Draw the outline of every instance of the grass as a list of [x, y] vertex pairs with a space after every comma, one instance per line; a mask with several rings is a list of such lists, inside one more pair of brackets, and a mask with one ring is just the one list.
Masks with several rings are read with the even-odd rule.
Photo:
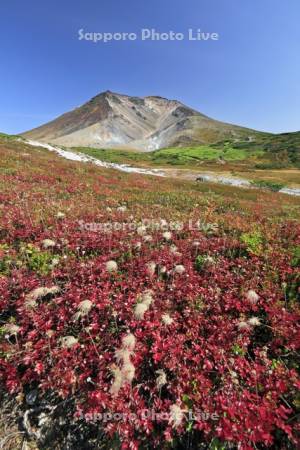
[[246, 150], [238, 150], [230, 146], [224, 145], [224, 147], [220, 149], [209, 146], [202, 146], [182, 148], [171, 148], [159, 150], [153, 152], [153, 159], [156, 160], [160, 159], [165, 160], [170, 159], [176, 159], [182, 164], [200, 161], [215, 161], [221, 159], [227, 161], [242, 161], [246, 159], [253, 158], [263, 155], [264, 152], [258, 150], [249, 152]]
[[0, 139], [8, 141], [16, 140], [16, 139], [20, 137], [17, 135], [11, 135], [4, 133], [0, 133]]
[[[286, 133], [275, 135], [257, 135], [256, 139], [250, 142], [248, 141], [236, 143], [232, 143], [233, 147], [238, 150], [257, 151], [263, 151], [263, 159], [257, 163], [257, 168], [264, 169], [276, 169], [294, 167], [300, 168], [300, 132], [296, 132], [294, 133]], [[220, 143], [220, 147], [222, 147], [224, 143]]]
[[76, 150], [104, 161], [115, 163], [137, 163], [145, 165], [177, 166], [188, 167], [194, 167], [195, 165], [200, 165], [204, 162], [214, 162], [222, 160], [230, 162], [233, 161], [240, 161], [251, 160], [256, 161], [256, 159], [265, 153], [262, 151], [256, 150], [252, 151], [242, 150], [238, 150], [225, 144], [222, 149], [211, 146], [182, 147], [178, 147], [162, 149], [149, 152], [143, 152], [108, 149], [99, 149], [82, 147], [74, 148]]
[[100, 149], [85, 147], [77, 147], [72, 150], [75, 150], [93, 157], [99, 159], [103, 161], [121, 164], [127, 164], [151, 162], [151, 153], [144, 153], [133, 151], [122, 150], [106, 149]]
[[261, 188], [268, 189], [275, 192], [280, 191], [285, 185], [281, 183], [278, 183], [266, 180], [255, 180], [251, 183], [255, 186]]
[[[140, 167], [185, 170], [191, 174], [195, 173], [195, 179], [198, 172], [213, 172], [227, 176], [234, 176], [250, 180], [259, 187], [268, 187], [278, 185], [296, 187], [300, 186], [300, 178], [298, 169], [292, 165], [283, 166], [281, 162], [276, 160], [268, 160], [270, 155], [268, 151], [257, 148], [235, 148], [233, 144], [223, 143], [222, 147], [205, 146], [170, 148], [162, 149], [150, 152], [141, 152], [124, 150], [108, 149], [100, 149], [81, 147], [72, 149], [104, 161], [120, 164], [127, 164]], [[179, 174], [184, 176], [184, 171]], [[179, 172], [173, 175], [178, 176]], [[252, 147], [252, 143], [247, 145]]]

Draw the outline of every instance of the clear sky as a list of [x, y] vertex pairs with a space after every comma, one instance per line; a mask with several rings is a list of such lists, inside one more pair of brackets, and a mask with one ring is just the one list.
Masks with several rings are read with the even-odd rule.
[[[2, 0], [0, 6], [0, 47], [1, 51], [0, 74], [0, 132], [15, 133], [33, 128], [81, 104], [102, 91], [109, 90], [135, 96], [157, 95], [177, 99], [214, 118], [262, 130], [278, 132], [300, 130], [300, 0], [23, 0]], [[78, 39], [78, 30], [83, 28], [87, 32], [130, 32], [139, 34], [142, 28], [153, 28], [162, 32], [174, 31], [186, 33], [189, 28], [219, 33], [219, 40], [206, 42], [190, 41], [116, 41], [105, 44], [101, 42], [94, 43]]]

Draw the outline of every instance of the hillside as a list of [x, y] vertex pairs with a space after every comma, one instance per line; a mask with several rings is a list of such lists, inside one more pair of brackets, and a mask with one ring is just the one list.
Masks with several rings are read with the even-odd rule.
[[238, 448], [299, 448], [299, 376], [299, 278], [300, 254], [299, 199], [269, 192], [131, 174], [64, 159], [45, 149], [2, 135], [0, 141], [0, 434], [7, 449], [36, 448], [40, 450], [67, 449], [127, 449], [129, 441], [132, 450], [199, 448], [207, 449]]

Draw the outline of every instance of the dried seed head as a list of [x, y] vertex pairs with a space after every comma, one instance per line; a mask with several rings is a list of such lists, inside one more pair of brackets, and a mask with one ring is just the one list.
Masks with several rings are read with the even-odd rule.
[[50, 337], [54, 336], [55, 332], [54, 331], [50, 329], [51, 330], [47, 330], [46, 333], [47, 337], [52, 338]]
[[246, 295], [247, 300], [252, 304], [254, 305], [258, 302], [259, 298], [258, 294], [253, 290], [249, 290]]
[[83, 315], [87, 315], [90, 311], [91, 310], [93, 305], [91, 301], [89, 300], [83, 300], [83, 301], [79, 303], [78, 308], [82, 314]]
[[42, 246], [46, 249], [55, 247], [56, 243], [56, 242], [50, 239], [46, 239], [42, 241]]
[[245, 330], [250, 328], [248, 323], [244, 321], [242, 321], [238, 323], [238, 328], [241, 330], [245, 329]]
[[138, 241], [138, 242], [135, 243], [134, 247], [136, 250], [140, 250], [142, 246], [142, 243]]
[[144, 319], [144, 315], [147, 311], [149, 306], [143, 303], [139, 303], [135, 306], [134, 311], [134, 315], [137, 320], [142, 320]]
[[161, 369], [160, 369], [155, 372], [158, 376], [156, 379], [156, 385], [158, 389], [161, 389], [166, 383], [167, 385], [167, 377], [165, 371]]
[[127, 208], [124, 204], [123, 206], [119, 206], [117, 209], [118, 212], [122, 212], [122, 213], [126, 211], [127, 209]]
[[118, 363], [123, 362], [123, 363], [127, 363], [130, 362], [130, 357], [132, 353], [131, 351], [126, 348], [120, 348], [122, 349], [117, 349], [115, 352], [115, 357]]
[[74, 345], [78, 343], [78, 339], [77, 339], [73, 336], [66, 336], [61, 338], [61, 344], [63, 348], [70, 348], [74, 346]]
[[170, 316], [169, 314], [163, 314], [162, 317], [162, 322], [166, 325], [171, 325], [174, 321]]
[[135, 336], [131, 333], [130, 333], [123, 337], [122, 342], [122, 346], [123, 348], [127, 348], [128, 350], [133, 351], [135, 347], [136, 343], [136, 340]]
[[151, 290], [147, 290], [143, 292], [140, 297], [141, 298], [141, 302], [149, 307], [152, 304], [153, 300], [153, 291]]
[[106, 270], [111, 273], [114, 272], [116, 272], [118, 270], [118, 266], [116, 262], [117, 261], [111, 260], [106, 263]]
[[55, 295], [59, 293], [60, 293], [60, 287], [58, 286], [52, 286], [51, 288], [41, 287], [35, 289], [25, 296], [25, 304], [26, 308], [34, 308], [36, 305], [36, 301], [41, 299], [45, 297], [50, 294], [51, 295]]
[[135, 374], [135, 369], [134, 365], [130, 362], [127, 362], [126, 364], [125, 362], [121, 370], [124, 381], [131, 383], [134, 378]]
[[185, 272], [185, 267], [182, 265], [176, 265], [174, 269], [174, 272], [181, 275], [182, 274]]
[[122, 386], [122, 382], [118, 380], [114, 380], [114, 381], [110, 389], [110, 393], [114, 396], [117, 396]]
[[110, 393], [114, 396], [117, 396], [123, 384], [123, 376], [121, 370], [116, 366], [114, 364], [111, 368], [114, 378], [114, 381], [110, 389]]
[[140, 236], [144, 235], [146, 232], [146, 227], [144, 226], [139, 226], [137, 229], [137, 234]]
[[5, 333], [9, 336], [17, 335], [20, 329], [21, 328], [17, 325], [12, 323], [8, 323], [4, 325], [2, 329], [3, 329], [4, 333]]
[[261, 324], [260, 319], [256, 317], [251, 317], [248, 321], [249, 324], [253, 326], [260, 326]]
[[164, 232], [162, 236], [163, 236], [164, 240], [169, 241], [172, 239], [172, 233], [168, 231], [167, 231], [165, 232]]
[[154, 262], [149, 262], [146, 266], [148, 275], [153, 276], [155, 273], [156, 267], [156, 263]]
[[48, 292], [47, 294], [55, 295], [59, 293], [60, 293], [61, 290], [59, 286], [53, 286], [50, 288], [48, 288]]
[[85, 300], [81, 302], [80, 302], [78, 306], [77, 307], [78, 310], [76, 314], [75, 312], [74, 319], [76, 320], [80, 319], [79, 318], [87, 316], [92, 308], [93, 305], [91, 301], [89, 300]]
[[182, 424], [184, 417], [184, 415], [185, 411], [180, 408], [177, 404], [174, 404], [170, 406], [170, 418], [169, 423], [172, 423], [173, 428], [176, 428]]

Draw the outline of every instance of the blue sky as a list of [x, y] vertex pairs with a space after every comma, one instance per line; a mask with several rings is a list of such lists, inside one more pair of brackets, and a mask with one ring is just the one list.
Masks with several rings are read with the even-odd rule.
[[[35, 127], [83, 103], [93, 96], [107, 89], [136, 96], [157, 95], [177, 99], [214, 118], [262, 130], [277, 132], [300, 130], [300, 4], [299, 0], [143, 0], [11, 0], [0, 3], [1, 24], [0, 33], [1, 64], [0, 69], [0, 132], [17, 133]], [[220, 33], [219, 41], [202, 42], [180, 41], [131, 41], [94, 44], [90, 42], [78, 40], [78, 31], [82, 29], [94, 32], [130, 32], [139, 33], [142, 28], [154, 28], [162, 33], [171, 30], [186, 33], [189, 28]]]

